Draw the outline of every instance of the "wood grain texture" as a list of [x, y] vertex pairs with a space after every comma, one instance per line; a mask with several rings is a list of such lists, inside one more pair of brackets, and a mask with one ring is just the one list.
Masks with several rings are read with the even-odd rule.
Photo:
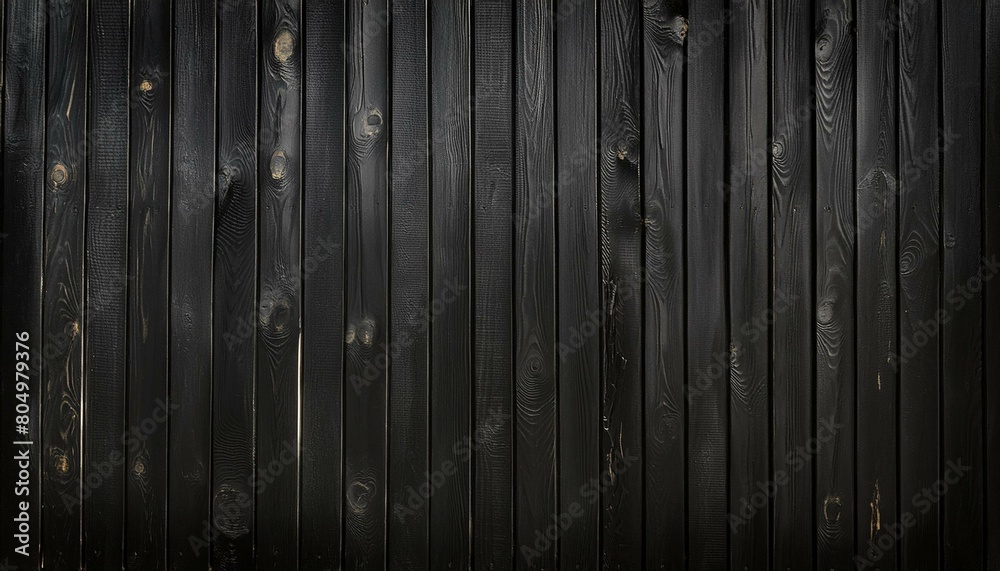
[[345, 3], [340, 0], [319, 2], [309, 0], [303, 7], [304, 50], [303, 157], [303, 229], [305, 249], [302, 253], [302, 325], [301, 436], [300, 544], [299, 564], [306, 571], [335, 569], [342, 564], [343, 442], [344, 256], [344, 216], [345, 62], [342, 49], [345, 31]]
[[643, 410], [642, 330], [644, 279], [642, 272], [643, 211], [640, 187], [640, 104], [641, 98], [640, 34], [641, 14], [638, 4], [627, 0], [616, 0], [600, 3], [600, 68], [602, 72], [602, 87], [600, 95], [600, 241], [602, 297], [602, 399], [601, 472], [609, 474], [599, 487], [602, 505], [602, 565], [606, 568], [638, 568], [643, 558], [643, 493], [642, 432]]
[[124, 569], [124, 530], [125, 452], [122, 439], [125, 431], [127, 267], [129, 165], [128, 161], [129, 125], [129, 6], [124, 0], [92, 0], [90, 4], [88, 66], [88, 117], [90, 128], [87, 137], [88, 184], [86, 222], [84, 344], [84, 363], [87, 381], [84, 390], [83, 464], [82, 477], [86, 483], [83, 511], [83, 564], [92, 569]]
[[[984, 563], [987, 569], [1000, 568], [1000, 495], [997, 491], [1000, 480], [1000, 292], [1000, 280], [993, 279], [985, 283], [983, 296], [984, 356], [984, 448], [986, 459], [984, 474], [986, 549], [987, 557]], [[990, 263], [1000, 259], [1000, 96], [1000, 0], [985, 0], [984, 5], [984, 66], [983, 83], [984, 143], [983, 257]]]
[[188, 537], [201, 535], [205, 522], [211, 519], [212, 371], [213, 354], [212, 325], [212, 294], [216, 149], [215, 100], [216, 12], [213, 5], [195, 0], [183, 0], [174, 4], [174, 26], [172, 155], [170, 293], [171, 302], [170, 369], [170, 403], [175, 406], [169, 421], [169, 469], [167, 526], [168, 568], [175, 570], [207, 570], [210, 565], [209, 549], [192, 550]]
[[257, 326], [257, 438], [255, 491], [256, 495], [256, 568], [278, 570], [298, 568], [298, 515], [299, 447], [298, 436], [300, 393], [299, 367], [301, 331], [301, 101], [302, 97], [301, 0], [263, 0], [260, 6], [260, 99], [258, 143], [259, 219], [259, 256]]
[[982, 0], [957, 4], [943, 1], [941, 9], [941, 32], [942, 126], [944, 134], [955, 137], [954, 144], [942, 153], [941, 171], [943, 260], [942, 267], [943, 312], [951, 316], [942, 326], [942, 442], [940, 475], [949, 485], [947, 495], [942, 498], [942, 566], [947, 569], [973, 569], [982, 567], [984, 560], [983, 434], [982, 371], [983, 362], [982, 283], [986, 275], [994, 276], [998, 268], [982, 264], [982, 127]]
[[251, 0], [235, 0], [219, 6], [218, 14], [217, 97], [218, 144], [213, 293], [213, 394], [220, 397], [213, 399], [212, 518], [207, 531], [200, 539], [210, 544], [212, 569], [239, 570], [252, 566], [254, 561], [255, 524], [254, 519], [256, 496], [254, 492], [256, 376], [257, 230], [258, 197], [257, 180], [257, 104], [258, 100], [257, 33], [257, 5]]
[[48, 65], [45, 182], [42, 314], [43, 318], [42, 407], [42, 491], [43, 511], [41, 541], [44, 564], [57, 568], [79, 568], [81, 564], [81, 511], [77, 502], [63, 499], [81, 497], [83, 363], [84, 263], [83, 259], [87, 172], [86, 167], [87, 57], [87, 3], [77, 0], [50, 11], [48, 22]]
[[898, 352], [897, 206], [898, 186], [897, 108], [898, 66], [897, 27], [884, 25], [897, 17], [898, 6], [894, 1], [857, 2], [857, 46], [856, 163], [855, 167], [857, 252], [856, 259], [856, 312], [855, 321], [857, 350], [856, 423], [856, 555], [887, 569], [896, 568], [895, 541], [892, 530], [899, 520], [897, 508], [897, 375], [892, 359]]
[[854, 154], [855, 136], [855, 41], [853, 3], [849, 0], [823, 0], [816, 6], [815, 61], [816, 122], [815, 285], [816, 417], [814, 423], [818, 443], [816, 457], [816, 499], [817, 565], [821, 568], [839, 568], [849, 566], [854, 555], [855, 523], [854, 457], [855, 379], [855, 202]]
[[454, 293], [431, 324], [430, 373], [430, 474], [445, 474], [441, 486], [432, 483], [434, 492], [430, 495], [429, 546], [430, 568], [467, 567], [470, 563], [471, 548], [470, 541], [470, 461], [473, 451], [471, 437], [471, 346], [470, 237], [472, 181], [470, 80], [471, 44], [470, 3], [462, 1], [429, 4], [430, 85], [431, 205], [431, 295], [436, 298], [448, 290]]
[[[554, 189], [552, 18], [550, 6], [542, 0], [528, 0], [517, 3], [515, 82], [516, 99], [514, 189], [514, 286], [515, 360], [514, 366], [517, 439], [515, 449], [517, 491], [516, 514], [517, 543], [521, 546], [534, 544], [537, 530], [545, 534], [556, 510], [555, 450], [556, 440], [556, 412], [555, 305], [555, 221], [553, 203], [544, 199]], [[555, 566], [556, 552], [553, 545], [540, 544], [527, 559], [529, 569], [550, 569]]]
[[387, 515], [387, 566], [392, 569], [417, 568], [428, 564], [428, 502], [417, 492], [425, 482], [429, 456], [428, 429], [428, 356], [430, 326], [429, 251], [428, 92], [427, 8], [423, 0], [394, 1], [391, 40], [392, 75], [391, 80], [392, 145], [390, 149], [391, 183], [390, 305], [389, 346], [389, 458], [387, 488], [389, 511]]
[[[899, 8], [899, 220], [899, 355], [893, 360], [899, 373], [899, 510], [914, 513], [915, 525], [898, 542], [898, 565], [903, 569], [926, 565], [935, 568], [940, 558], [940, 503], [916, 506], [915, 501], [922, 490], [937, 481], [940, 461], [939, 442], [940, 336], [926, 336], [925, 324], [934, 324], [941, 294], [940, 204], [939, 189], [940, 174], [938, 141], [939, 109], [938, 21], [939, 1], [929, 0], [925, 2], [902, 2]], [[926, 339], [919, 348], [913, 343], [916, 339]]]
[[776, 481], [779, 474], [787, 475], [787, 485], [778, 486], [771, 503], [773, 528], [772, 563], [776, 569], [804, 569], [813, 567], [815, 545], [813, 527], [818, 510], [814, 508], [813, 456], [801, 453], [815, 432], [813, 392], [816, 307], [813, 302], [813, 154], [816, 101], [811, 94], [814, 68], [811, 6], [792, 0], [774, 0], [772, 23], [772, 112], [771, 171], [772, 285], [771, 302], [773, 321], [771, 329], [772, 391], [772, 472]]
[[694, 569], [720, 569], [726, 566], [730, 531], [727, 527], [728, 481], [727, 467], [729, 404], [729, 378], [727, 307], [725, 176], [726, 171], [725, 138], [727, 101], [725, 95], [726, 38], [724, 32], [714, 32], [723, 20], [725, 5], [721, 0], [702, 0], [690, 4], [688, 33], [697, 40], [697, 51], [689, 52], [687, 71], [687, 190], [686, 211], [687, 253], [690, 260], [686, 273], [688, 295], [687, 299], [688, 431], [688, 545], [690, 566]]
[[729, 504], [731, 533], [730, 570], [767, 568], [769, 564], [770, 502], [760, 504], [758, 483], [770, 481], [770, 327], [770, 243], [769, 103], [769, 53], [770, 4], [763, 0], [733, 4], [733, 18], [729, 43], [729, 171], [726, 186], [729, 202], [729, 257], [730, 431], [730, 483]]
[[509, 0], [479, 0], [473, 7], [474, 67], [474, 206], [473, 210], [474, 278], [473, 320], [475, 324], [473, 341], [474, 393], [474, 437], [476, 443], [473, 486], [473, 555], [476, 568], [510, 569], [520, 555], [520, 543], [515, 543], [514, 530], [515, 497], [514, 432], [514, 332], [513, 328], [514, 200], [513, 180], [515, 155], [513, 136], [515, 21], [514, 3]]
[[598, 73], [597, 0], [585, 0], [573, 6], [555, 9], [555, 92], [556, 184], [554, 194], [556, 213], [558, 327], [557, 331], [559, 444], [558, 471], [559, 513], [579, 513], [571, 526], [560, 533], [558, 549], [560, 569], [596, 568], [600, 561], [600, 504], [594, 496], [592, 482], [602, 474], [601, 441], [601, 363], [599, 326], [601, 303], [598, 227]]
[[392, 144], [390, 149], [391, 181], [390, 305], [389, 346], [389, 458], [387, 482], [387, 566], [392, 569], [419, 568], [428, 564], [428, 506], [417, 490], [425, 483], [428, 466], [428, 355], [430, 326], [429, 251], [428, 92], [427, 12], [424, 0], [394, 1], [391, 41], [392, 74], [391, 81]]
[[152, 570], [164, 569], [166, 565], [167, 439], [166, 413], [167, 409], [169, 335], [170, 171], [171, 158], [170, 135], [172, 80], [171, 70], [171, 4], [165, 0], [139, 0], [132, 4], [130, 71], [129, 159], [130, 216], [128, 250], [128, 356], [127, 413], [128, 431], [126, 457], [126, 566]]
[[[0, 324], [0, 364], [4, 373], [2, 391], [4, 438], [0, 442], [2, 456], [9, 459], [26, 450], [35, 461], [29, 467], [30, 474], [28, 515], [32, 523], [23, 555], [13, 551], [25, 543], [15, 539], [12, 526], [1, 538], [2, 558], [15, 559], [19, 569], [39, 569], [41, 565], [40, 542], [43, 529], [38, 525], [41, 515], [42, 433], [39, 410], [43, 398], [41, 377], [43, 361], [42, 283], [44, 234], [46, 73], [46, 5], [28, 0], [10, 0], [5, 7], [4, 106], [3, 230], [2, 255], [4, 269], [2, 288], [3, 320]], [[14, 482], [18, 481], [19, 464], [9, 460], [0, 464], [0, 475], [6, 483], [0, 496], [0, 512], [5, 522], [12, 522], [20, 512], [20, 497], [16, 495]], [[14, 395], [28, 393], [28, 434], [16, 434], [16, 405], [23, 402]], [[17, 356], [25, 350], [15, 344], [25, 331], [30, 354]], [[17, 371], [17, 362], [28, 362], [27, 371]], [[33, 442], [29, 445], [14, 445], [15, 438], [20, 442]]]
[[347, 113], [347, 184], [346, 253], [347, 259], [346, 304], [346, 373], [350, 384], [345, 397], [345, 567], [360, 569], [385, 567], [386, 413], [386, 348], [388, 317], [388, 193], [387, 182], [389, 97], [387, 67], [389, 49], [387, 28], [377, 18], [388, 9], [383, 0], [352, 0], [348, 6]]

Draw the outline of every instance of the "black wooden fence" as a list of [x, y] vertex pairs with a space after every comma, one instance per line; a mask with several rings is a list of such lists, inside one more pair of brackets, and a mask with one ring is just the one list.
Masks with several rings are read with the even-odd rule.
[[480, 569], [1000, 569], [1000, 279], [1000, 100], [1000, 0], [17, 0], [3, 0], [2, 323], [0, 330], [0, 567], [7, 569]]

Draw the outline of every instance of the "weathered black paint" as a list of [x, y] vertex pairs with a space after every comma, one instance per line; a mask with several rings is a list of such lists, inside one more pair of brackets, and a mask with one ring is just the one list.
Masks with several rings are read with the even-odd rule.
[[[0, 357], [1, 564], [60, 569], [606, 568], [715, 569], [995, 569], [1000, 563], [1000, 359], [1000, 42], [1000, 0], [645, 0], [65, 0], [47, 3], [7, 0], [2, 9], [3, 252]], [[31, 556], [14, 553], [16, 397], [14, 335], [25, 330], [31, 338]]]

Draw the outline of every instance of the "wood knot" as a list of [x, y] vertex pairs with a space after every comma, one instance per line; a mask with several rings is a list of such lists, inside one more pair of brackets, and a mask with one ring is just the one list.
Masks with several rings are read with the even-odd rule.
[[133, 472], [138, 476], [142, 476], [146, 471], [146, 466], [142, 460], [137, 459], [134, 463], [133, 468]]
[[282, 29], [278, 34], [274, 42], [274, 48], [273, 48], [275, 59], [279, 62], [285, 62], [292, 56], [294, 49], [294, 39], [290, 31], [286, 29]]
[[362, 513], [366, 511], [376, 494], [376, 486], [373, 478], [368, 477], [355, 479], [350, 485], [347, 491], [347, 502], [352, 511], [356, 513]]
[[230, 538], [237, 538], [248, 533], [250, 528], [252, 498], [246, 491], [228, 484], [224, 484], [219, 487], [213, 500], [214, 526], [220, 532]]
[[383, 124], [383, 117], [381, 111], [376, 108], [371, 108], [365, 119], [364, 130], [365, 134], [370, 137], [376, 136], [381, 132]]
[[373, 320], [369, 319], [364, 319], [361, 323], [357, 330], [357, 339], [365, 348], [369, 348], [373, 346], [376, 338], [376, 326]]
[[280, 180], [285, 177], [287, 166], [287, 159], [285, 153], [281, 150], [277, 150], [273, 152], [270, 161], [270, 169], [272, 178], [276, 180]]
[[67, 167], [62, 163], [56, 163], [53, 167], [50, 175], [50, 179], [54, 186], [58, 187], [69, 181], [69, 173]]
[[276, 332], [283, 332], [288, 329], [289, 325], [292, 320], [292, 311], [288, 298], [267, 296], [266, 300], [262, 298], [260, 311], [261, 319], [261, 325]]
[[61, 453], [56, 453], [53, 459], [54, 467], [59, 474], [64, 476], [68, 474], [70, 470], [70, 463], [68, 458], [65, 454]]
[[153, 86], [152, 82], [148, 79], [143, 79], [139, 86], [140, 91], [145, 94], [149, 94], [152, 90]]
[[827, 324], [832, 321], [834, 313], [834, 301], [828, 298], [821, 301], [821, 302], [817, 310], [817, 318], [820, 323]]
[[842, 511], [842, 499], [838, 496], [828, 496], [824, 499], [823, 510], [824, 517], [828, 525], [829, 524], [834, 524], [839, 522]]
[[351, 344], [355, 341], [356, 337], [356, 327], [352, 324], [348, 324], [347, 328], [345, 332], [345, 344]]

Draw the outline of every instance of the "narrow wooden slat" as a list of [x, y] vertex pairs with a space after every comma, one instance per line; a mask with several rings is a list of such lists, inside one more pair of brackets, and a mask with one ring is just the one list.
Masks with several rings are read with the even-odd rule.
[[[43, 365], [42, 283], [43, 261], [43, 221], [45, 178], [46, 4], [28, 0], [10, 0], [5, 7], [6, 42], [4, 64], [4, 160], [2, 257], [4, 269], [2, 291], [4, 313], [0, 328], [0, 365], [3, 371], [2, 398], [5, 437], [0, 441], [0, 452], [6, 460], [0, 466], [0, 475], [5, 483], [0, 502], [0, 514], [9, 527], [0, 540], [0, 562], [9, 560], [21, 569], [39, 569], [41, 564], [40, 543], [43, 532], [40, 522], [41, 506], [42, 447], [39, 409], [43, 399], [40, 370]], [[20, 460], [12, 460], [25, 452], [31, 460], [28, 470], [31, 479], [27, 485], [17, 487]], [[29, 520], [26, 538], [15, 538], [14, 522], [24, 512]], [[19, 416], [28, 416], [26, 434], [18, 432]], [[16, 409], [19, 403], [28, 404], [27, 414]], [[27, 510], [22, 510], [21, 501], [27, 501]]]
[[127, 566], [151, 570], [164, 569], [166, 564], [167, 431], [166, 427], [169, 337], [170, 142], [171, 92], [173, 83], [171, 73], [171, 5], [165, 0], [139, 0], [132, 4], [130, 68], [129, 162], [130, 216], [128, 250], [128, 346], [127, 423], [131, 437], [127, 445], [125, 513], [125, 546]]
[[445, 3], [429, 2], [430, 84], [431, 88], [429, 121], [431, 153], [431, 299], [451, 299], [435, 317], [431, 327], [430, 370], [430, 474], [438, 475], [430, 499], [429, 548], [431, 568], [468, 567], [470, 560], [470, 493], [471, 359], [470, 224], [471, 174], [470, 3], [466, 0]]
[[[986, 462], [984, 483], [986, 506], [986, 560], [984, 564], [987, 569], [1000, 567], [1000, 496], [998, 483], [1000, 480], [1000, 280], [995, 278], [985, 283], [983, 319], [984, 331], [984, 420], [986, 424], [985, 445]], [[983, 81], [985, 125], [984, 152], [984, 199], [983, 258], [991, 264], [1000, 259], [1000, 0], [986, 0], [984, 23], [984, 68]]]
[[691, 295], [687, 297], [688, 423], [688, 468], [689, 559], [692, 569], [721, 569], [727, 564], [728, 530], [727, 523], [728, 382], [726, 294], [725, 197], [725, 141], [726, 79], [724, 31], [718, 31], [725, 7], [721, 0], [691, 2], [688, 33], [698, 41], [698, 51], [690, 55], [687, 68], [687, 257], [687, 288]]
[[514, 443], [513, 396], [514, 392], [513, 315], [513, 184], [514, 160], [512, 107], [513, 103], [514, 5], [510, 0], [480, 0], [474, 3], [473, 20], [475, 44], [474, 79], [475, 112], [474, 219], [474, 363], [474, 436], [476, 444], [473, 491], [473, 541], [475, 566], [484, 569], [510, 569], [514, 560], [512, 551], [521, 547], [514, 539]]
[[600, 560], [600, 497], [595, 495], [592, 481], [601, 475], [601, 408], [599, 319], [601, 306], [598, 229], [598, 75], [597, 0], [585, 0], [570, 6], [555, 7], [556, 185], [553, 195], [556, 211], [557, 270], [559, 451], [558, 466], [559, 513], [573, 515], [573, 524], [559, 533], [559, 566], [565, 569], [597, 568]]
[[174, 3], [174, 91], [172, 140], [171, 238], [170, 294], [171, 299], [170, 374], [170, 400], [171, 406], [168, 456], [170, 460], [167, 519], [168, 568], [176, 570], [209, 569], [209, 549], [192, 550], [188, 537], [199, 537], [211, 517], [212, 369], [212, 297], [214, 209], [215, 203], [215, 101], [216, 11], [213, 4], [190, 0]]
[[858, 557], [886, 569], [896, 568], [894, 526], [899, 520], [897, 514], [897, 376], [892, 359], [897, 353], [898, 317], [897, 246], [897, 92], [897, 27], [885, 23], [896, 22], [898, 6], [894, 1], [857, 2], [857, 136], [856, 153], [857, 303], [855, 320], [849, 327], [856, 327], [857, 358], [856, 511], [857, 517], [856, 541]]
[[387, 566], [393, 569], [408, 569], [426, 566], [428, 561], [428, 499], [418, 491], [425, 484], [428, 467], [428, 341], [432, 318], [429, 313], [429, 253], [427, 79], [427, 8], [423, 0], [394, 2], [395, 13], [392, 23], [392, 143], [390, 151], [391, 174], [390, 319], [389, 432]]
[[213, 375], [212, 482], [212, 525], [200, 539], [210, 545], [212, 569], [241, 570], [253, 566], [255, 528], [254, 515], [256, 498], [252, 485], [255, 472], [255, 420], [256, 386], [255, 379], [257, 248], [257, 7], [253, 0], [236, 0], [219, 5], [218, 14], [217, 97], [218, 144], [213, 293]]
[[428, 564], [428, 501], [419, 491], [426, 480], [428, 465], [428, 341], [432, 318], [429, 312], [429, 233], [427, 85], [427, 14], [424, 0], [394, 1], [391, 46], [392, 69], [391, 88], [392, 114], [391, 177], [390, 318], [389, 431], [387, 565], [392, 569], [420, 568]]
[[350, 568], [381, 568], [385, 566], [386, 406], [386, 347], [388, 319], [388, 193], [386, 172], [388, 157], [388, 32], [379, 18], [386, 10], [386, 0], [351, 0], [348, 7], [347, 124], [346, 313], [346, 373], [350, 385], [345, 398], [345, 546], [345, 567]]
[[553, 202], [545, 200], [554, 182], [552, 52], [552, 15], [550, 6], [542, 0], [525, 0], [517, 3], [515, 82], [516, 99], [514, 189], [514, 252], [515, 392], [517, 438], [515, 443], [517, 493], [515, 530], [518, 546], [531, 545], [535, 551], [525, 555], [530, 569], [550, 569], [554, 567], [556, 551], [552, 541], [536, 543], [536, 532], [553, 536], [546, 528], [557, 525], [551, 519], [556, 507], [555, 465], [556, 416], [555, 311], [554, 302], [555, 258]]
[[855, 340], [854, 246], [855, 242], [854, 115], [855, 86], [853, 8], [851, 0], [824, 0], [816, 6], [815, 51], [816, 130], [815, 287], [816, 415], [814, 427], [816, 435], [816, 510], [817, 564], [819, 568], [838, 568], [850, 566], [854, 553], [855, 493], [854, 488]]
[[785, 484], [777, 487], [772, 500], [773, 565], [777, 569], [804, 569], [813, 567], [815, 513], [813, 487], [813, 456], [803, 452], [814, 432], [813, 397], [814, 314], [812, 257], [813, 223], [813, 163], [815, 99], [811, 95], [814, 62], [811, 5], [794, 0], [774, 0], [772, 22], [772, 122], [771, 167], [772, 281], [771, 304], [773, 315], [771, 356], [772, 362], [772, 474], [788, 476]]
[[84, 390], [83, 535], [83, 564], [90, 569], [122, 569], [125, 563], [123, 547], [124, 531], [125, 450], [122, 439], [125, 428], [127, 268], [128, 189], [129, 57], [129, 4], [123, 0], [91, 0], [89, 13], [88, 102], [88, 185], [86, 222], [84, 344], [84, 360], [86, 383]]
[[729, 201], [729, 222], [730, 386], [731, 394], [729, 523], [732, 534], [729, 569], [735, 570], [768, 568], [769, 563], [769, 527], [770, 505], [758, 484], [773, 479], [769, 469], [770, 367], [770, 245], [769, 108], [769, 52], [770, 4], [764, 0], [734, 4], [729, 50], [730, 155], [727, 187]]
[[86, 134], [87, 92], [81, 88], [87, 81], [87, 2], [76, 0], [60, 9], [50, 12], [48, 22], [48, 66], [45, 178], [45, 242], [43, 258], [43, 359], [41, 372], [43, 408], [42, 442], [43, 508], [41, 543], [44, 563], [50, 567], [76, 569], [81, 565], [81, 513], [76, 500], [81, 497], [81, 446], [82, 426], [84, 306], [83, 258], [86, 196]]
[[344, 95], [345, 64], [343, 54], [345, 5], [341, 0], [325, 1], [307, 0], [304, 6], [304, 77], [303, 220], [304, 245], [302, 271], [302, 348], [301, 425], [300, 566], [306, 571], [331, 569], [341, 565], [342, 510], [343, 500], [342, 472], [343, 358], [344, 313], [343, 299], [344, 277]]
[[[919, 502], [913, 500], [938, 479], [939, 443], [940, 337], [927, 335], [926, 326], [935, 322], [940, 294], [941, 270], [940, 259], [938, 127], [939, 123], [938, 0], [912, 1], [899, 4], [899, 180], [899, 353], [892, 362], [899, 375], [899, 513], [913, 513], [914, 526], [899, 539], [898, 560], [900, 570], [928, 565], [936, 569], [940, 554], [939, 534], [940, 502]], [[924, 340], [919, 349], [913, 342], [918, 339]]]
[[940, 476], [950, 486], [942, 500], [942, 564], [945, 569], [977, 569], [983, 566], [984, 514], [983, 496], [982, 397], [982, 282], [987, 272], [994, 276], [1000, 268], [981, 264], [982, 228], [981, 206], [982, 188], [982, 0], [959, 3], [943, 1], [941, 10], [942, 122], [944, 136], [954, 137], [954, 144], [942, 154], [942, 237], [944, 248], [942, 271], [943, 298], [941, 312], [950, 317], [942, 325], [942, 442]]
[[602, 564], [609, 568], [639, 568], [643, 554], [642, 373], [643, 276], [641, 272], [643, 227], [640, 185], [640, 33], [641, 15], [638, 4], [629, 0], [610, 0], [600, 3], [600, 63], [602, 87], [600, 95], [600, 201], [602, 308], [602, 473], [610, 474], [599, 487], [602, 504]]
[[262, 0], [260, 7], [260, 110], [258, 147], [259, 213], [259, 257], [256, 356], [257, 360], [256, 459], [256, 566], [260, 569], [297, 569], [298, 555], [298, 466], [299, 370], [301, 322], [301, 112], [301, 0]]

